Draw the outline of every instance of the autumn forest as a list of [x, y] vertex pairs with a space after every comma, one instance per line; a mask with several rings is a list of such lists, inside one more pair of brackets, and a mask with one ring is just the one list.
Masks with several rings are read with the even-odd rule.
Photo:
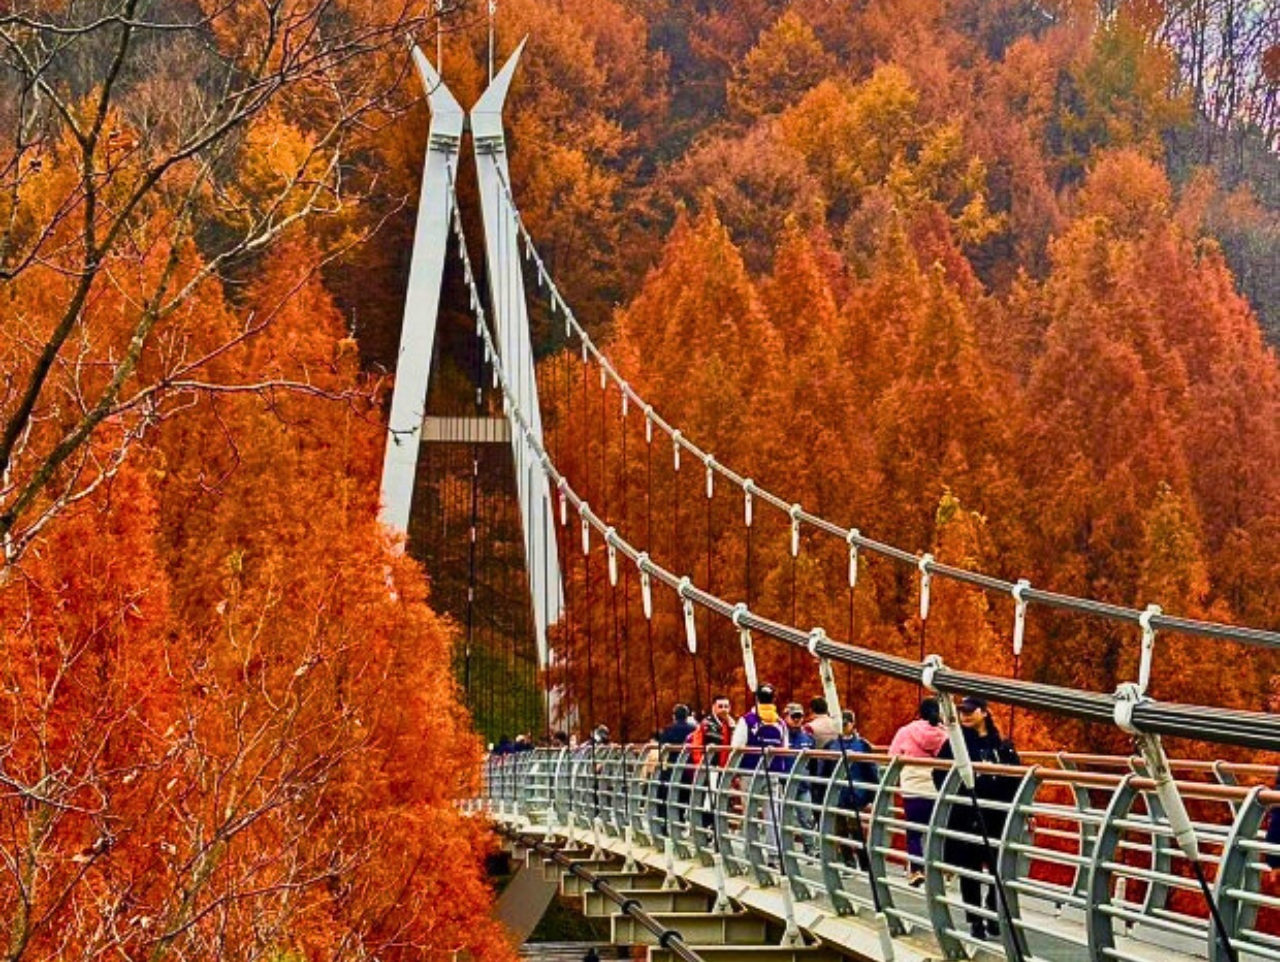
[[[473, 577], [431, 532], [465, 531], [470, 455], [434, 464], [405, 544], [377, 523], [379, 482], [428, 117], [404, 38], [435, 55], [460, 103], [471, 105], [487, 82], [487, 4], [470, 0], [247, 3], [240, 0], [12, 0], [0, 4], [0, 921], [4, 958], [444, 959], [512, 957], [490, 907], [483, 857], [493, 843], [456, 805], [477, 789], [484, 740], [549, 725], [536, 689], [556, 686], [581, 725], [607, 722], [619, 739], [644, 740], [680, 700], [702, 707], [722, 688], [743, 708], [745, 686], [734, 627], [699, 613], [700, 653], [688, 654], [678, 599], [663, 592], [646, 620], [634, 572], [610, 585], [602, 544], [586, 559], [564, 533], [567, 615], [552, 633], [559, 666], [545, 678], [530, 669], [517, 530], [499, 507], [479, 576], [510, 606], [472, 645], [460, 600]], [[529, 37], [507, 110], [512, 189], [540, 254], [590, 335], [653, 408], [746, 478], [883, 542], [1047, 590], [1270, 630], [1280, 629], [1280, 157], [1278, 13], [1263, 2], [1164, 0], [498, 0], [498, 58]], [[1031, 616], [1021, 657], [1010, 650], [1013, 601], [938, 581], [926, 627], [913, 572], [867, 556], [851, 591], [846, 544], [807, 529], [793, 554], [786, 515], [760, 506], [747, 528], [741, 496], [674, 457], [584, 361], [542, 292], [531, 307], [548, 452], [609, 523], [660, 561], [779, 620], [910, 659], [926, 650], [973, 670], [1108, 693], [1137, 674], [1138, 633], [1130, 626], [1044, 610]], [[1273, 651], [1162, 633], [1150, 694], [1164, 700], [1274, 712], [1280, 708], [1280, 665]], [[451, 261], [430, 413], [502, 407], [478, 359], [465, 286]], [[917, 689], [860, 671], [838, 679], [868, 738], [882, 743], [911, 713]], [[1021, 747], [1127, 751], [1116, 733], [1002, 709]], [[760, 670], [791, 699], [818, 693], [811, 659], [761, 641]], [[469, 235], [480, 237], [476, 183], [464, 165], [458, 185]]]

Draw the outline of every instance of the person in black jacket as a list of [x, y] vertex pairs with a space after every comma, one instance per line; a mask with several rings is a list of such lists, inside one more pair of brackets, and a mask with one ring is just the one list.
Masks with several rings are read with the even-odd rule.
[[[672, 712], [672, 723], [660, 732], [657, 739], [659, 747], [659, 761], [658, 818], [665, 821], [667, 816], [666, 807], [670, 783], [679, 761], [679, 748], [683, 746], [697, 727], [690, 719], [690, 710], [685, 704], [676, 704]], [[681, 789], [678, 794], [678, 804], [688, 806], [688, 789]], [[680, 775], [677, 781], [683, 784], [688, 784], [690, 773], [687, 768]]]
[[[995, 871], [997, 867], [989, 861], [987, 850], [981, 840], [983, 827], [992, 844], [991, 855], [993, 859], [1006, 822], [1007, 812], [988, 805], [981, 805], [981, 822], [971, 800], [967, 798], [954, 802], [948, 818], [948, 829], [976, 837], [977, 841], [955, 838], [946, 838], [943, 857], [950, 864], [969, 869]], [[969, 757], [974, 763], [1019, 764], [1020, 760], [1011, 743], [1003, 740], [985, 699], [969, 695], [957, 706]], [[979, 801], [1011, 802], [1020, 782], [1015, 777], [978, 773], [975, 782], [975, 793]], [[966, 905], [977, 908], [983, 905], [983, 884], [977, 879], [962, 875], [960, 881], [961, 894]], [[999, 922], [986, 919], [971, 911], [966, 914], [974, 938], [999, 937]], [[991, 912], [997, 910], [994, 886], [987, 886], [985, 905]], [[939, 759], [954, 758], [951, 745], [948, 741], [937, 754]], [[945, 773], [940, 769], [934, 773], [935, 782], [941, 787]], [[961, 795], [967, 795], [967, 790], [961, 788]]]

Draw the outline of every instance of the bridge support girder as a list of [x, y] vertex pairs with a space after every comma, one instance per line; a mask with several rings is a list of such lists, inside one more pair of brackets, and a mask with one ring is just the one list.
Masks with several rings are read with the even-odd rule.
[[[690, 945], [690, 949], [698, 954], [704, 962], [848, 962], [847, 957], [833, 949], [822, 946], [784, 947], [761, 945], [728, 945], [712, 946]], [[651, 946], [648, 951], [648, 962], [678, 962], [678, 957], [669, 950]]]
[[[663, 879], [661, 875], [654, 873], [617, 871], [613, 865], [614, 871], [604, 869], [595, 872], [598, 878], [619, 890], [661, 890]], [[563, 873], [560, 877], [560, 894], [567, 897], [578, 897], [593, 887], [580, 877], [569, 873]]]
[[[694, 889], [672, 890], [628, 889], [618, 891], [626, 900], [633, 900], [639, 909], [649, 914], [668, 913], [688, 913], [711, 914], [713, 899], [708, 893]], [[606, 918], [618, 912], [618, 905], [599, 891], [590, 890], [583, 893], [584, 915], [590, 918]]]
[[[685, 913], [661, 913], [653, 913], [652, 918], [666, 929], [679, 932], [685, 944], [692, 946], [760, 946], [768, 939], [768, 924], [763, 918], [743, 912], [729, 914]], [[618, 914], [611, 918], [611, 942], [616, 945], [659, 945], [658, 937], [630, 916]]]

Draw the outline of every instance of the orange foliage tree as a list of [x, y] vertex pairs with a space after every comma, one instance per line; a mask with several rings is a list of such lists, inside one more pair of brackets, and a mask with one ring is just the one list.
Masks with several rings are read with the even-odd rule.
[[[6, 310], [0, 333], [5, 382], [0, 391], [0, 703], [3, 713], [0, 917], [7, 931], [6, 957], [413, 958], [468, 949], [475, 958], [509, 959], [512, 949], [487, 912], [490, 896], [480, 864], [490, 840], [454, 806], [475, 790], [480, 749], [450, 679], [451, 626], [427, 607], [425, 577], [376, 523], [381, 442], [377, 384], [359, 373], [356, 347], [320, 278], [327, 258], [372, 226], [352, 217], [344, 237], [310, 226], [323, 214], [348, 214], [360, 195], [346, 175], [348, 136], [400, 110], [401, 34], [427, 23], [418, 5], [343, 4], [342, 13], [297, 5], [213, 4], [170, 10], [126, 1], [101, 19], [87, 5], [29, 4], [26, 15], [0, 18], [4, 77], [28, 78], [0, 108], [17, 139], [0, 148], [0, 265]], [[206, 97], [173, 94], [178, 67]]]

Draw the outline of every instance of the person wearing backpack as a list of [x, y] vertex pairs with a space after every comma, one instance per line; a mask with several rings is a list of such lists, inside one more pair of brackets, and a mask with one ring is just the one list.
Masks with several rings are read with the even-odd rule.
[[[950, 810], [947, 827], [951, 831], [973, 836], [978, 840], [949, 837], [944, 842], [944, 858], [948, 863], [973, 870], [996, 871], [996, 866], [988, 859], [994, 857], [1007, 819], [1007, 811], [988, 805], [980, 805], [981, 818], [964, 788]], [[1003, 740], [985, 699], [969, 695], [957, 706], [966, 748], [972, 762], [1005, 765], [1020, 765], [1020, 759], [1011, 742]], [[980, 802], [1010, 803], [1016, 794], [1021, 779], [992, 773], [976, 773], [974, 793]], [[1001, 933], [998, 921], [984, 919], [973, 911], [967, 911], [966, 916], [974, 939], [998, 938]], [[961, 895], [966, 906], [977, 909], [983, 905], [983, 882], [962, 874], [960, 878]], [[991, 884], [986, 890], [985, 907], [992, 912], [997, 912], [995, 888]], [[949, 740], [936, 755], [940, 759], [954, 758]], [[935, 784], [941, 789], [946, 772], [938, 768], [934, 773]], [[984, 829], [992, 847], [990, 853], [981, 840]]]
[[[765, 750], [787, 749], [788, 745], [787, 729], [778, 712], [775, 702], [775, 690], [770, 684], [762, 684], [755, 691], [756, 704], [737, 721], [731, 741], [731, 747], [748, 749], [741, 759], [740, 767], [749, 770], [757, 768]], [[785, 774], [789, 762], [785, 756], [773, 755], [769, 768], [771, 772]]]
[[[731, 748], [745, 749], [739, 765], [745, 772], [757, 769], [766, 751], [770, 753], [788, 748], [787, 729], [776, 708], [774, 688], [768, 684], [761, 684], [755, 691], [756, 705], [738, 720], [731, 741]], [[764, 776], [767, 780], [765, 791], [764, 819], [767, 842], [777, 844], [775, 817], [781, 815], [780, 781], [784, 776], [789, 759], [780, 753], [770, 757]]]
[[690, 763], [696, 768], [707, 765], [707, 789], [703, 803], [702, 820], [703, 828], [709, 830], [714, 827], [714, 806], [721, 787], [721, 772], [728, 764], [730, 739], [736, 723], [732, 715], [731, 703], [728, 695], [716, 694], [712, 701], [712, 709], [700, 722], [688, 739]]
[[[805, 720], [805, 711], [799, 703], [791, 703], [786, 706], [784, 717], [788, 747], [790, 751], [801, 752], [816, 748], [816, 740]], [[802, 830], [811, 831], [816, 827], [816, 818], [813, 809], [813, 800], [817, 793], [808, 774], [814, 759], [808, 758], [800, 770], [790, 777], [797, 778], [797, 788], [795, 796], [797, 803], [797, 820]], [[790, 755], [783, 758], [783, 772], [789, 774], [795, 771], [798, 757]], [[807, 840], [802, 838], [801, 843], [806, 849], [810, 847]]]

